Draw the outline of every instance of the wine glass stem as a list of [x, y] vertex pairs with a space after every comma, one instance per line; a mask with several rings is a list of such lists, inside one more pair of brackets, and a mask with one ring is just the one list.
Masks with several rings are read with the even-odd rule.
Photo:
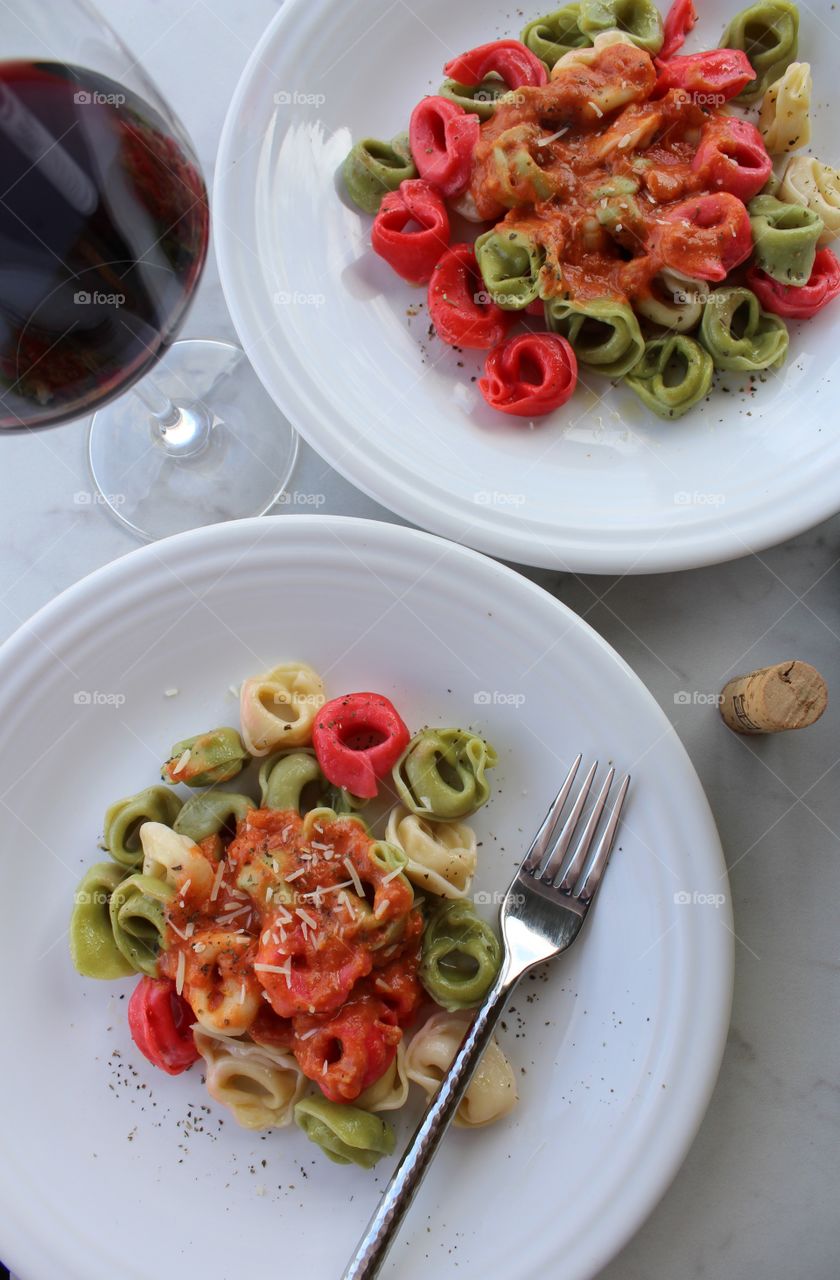
[[154, 442], [165, 449], [170, 456], [182, 458], [192, 456], [202, 451], [207, 445], [213, 424], [211, 415], [203, 403], [177, 404], [157, 387], [152, 376], [148, 375], [135, 386], [134, 391], [149, 413], [149, 426]]

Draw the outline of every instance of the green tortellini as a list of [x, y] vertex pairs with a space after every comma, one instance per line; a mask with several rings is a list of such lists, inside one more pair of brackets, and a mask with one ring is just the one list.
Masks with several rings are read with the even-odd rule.
[[439, 1005], [450, 1011], [477, 1006], [487, 993], [498, 975], [502, 956], [500, 944], [491, 927], [477, 915], [472, 904], [464, 899], [447, 899], [433, 909], [424, 930], [419, 977], [425, 989]]
[[390, 143], [371, 138], [364, 139], [355, 144], [344, 161], [343, 174], [348, 193], [355, 204], [365, 212], [371, 214], [377, 213], [382, 199], [387, 192], [397, 190], [402, 181], [417, 177], [417, 171], [412, 158], [407, 134], [399, 134]]
[[265, 759], [259, 773], [262, 807], [277, 810], [296, 810], [302, 815], [315, 807], [325, 807], [339, 814], [345, 814], [364, 807], [366, 800], [352, 795], [345, 789], [331, 784], [323, 774], [313, 751], [302, 749], [298, 751], [276, 752]]
[[514, 125], [502, 132], [493, 143], [493, 163], [498, 187], [494, 194], [501, 204], [509, 208], [515, 208], [523, 202], [523, 188], [527, 185], [531, 187], [537, 200], [547, 200], [553, 195], [554, 187], [551, 176], [541, 168], [532, 154], [540, 128], [532, 123], [527, 122]]
[[748, 208], [754, 241], [754, 257], [758, 266], [783, 285], [800, 286], [806, 284], [812, 272], [818, 242], [824, 228], [823, 221], [813, 210], [802, 205], [785, 203], [770, 195], [759, 195], [749, 202]]
[[125, 867], [136, 867], [142, 863], [143, 853], [139, 836], [140, 827], [151, 820], [171, 827], [184, 803], [178, 795], [160, 785], [153, 785], [133, 796], [119, 800], [109, 807], [104, 817], [104, 842], [108, 851], [115, 860]]
[[295, 1121], [310, 1140], [321, 1148], [330, 1160], [339, 1164], [355, 1164], [367, 1169], [372, 1168], [382, 1157], [393, 1153], [395, 1146], [395, 1134], [392, 1126], [378, 1116], [354, 1106], [335, 1103], [321, 1097], [308, 1097], [296, 1104], [294, 1112]]
[[725, 287], [713, 291], [705, 305], [699, 333], [700, 340], [713, 359], [716, 368], [731, 371], [758, 371], [780, 364], [786, 355], [788, 344], [788, 330], [780, 317], [763, 311], [755, 294], [747, 288]]
[[636, 299], [634, 308], [645, 318], [670, 330], [684, 333], [693, 329], [700, 323], [707, 286], [702, 281], [684, 276], [664, 266], [651, 282], [649, 293]]
[[522, 310], [538, 297], [540, 272], [545, 258], [545, 251], [528, 236], [520, 231], [503, 229], [490, 231], [478, 237], [475, 243], [475, 254], [485, 286], [493, 302], [505, 310]]
[[126, 869], [110, 862], [97, 864], [89, 868], [77, 887], [69, 931], [71, 959], [78, 972], [87, 978], [116, 979], [131, 975], [136, 970], [115, 943], [109, 908], [112, 895], [127, 873]]
[[748, 83], [734, 101], [751, 104], [763, 96], [770, 84], [777, 80], [797, 57], [799, 16], [797, 5], [790, 0], [761, 0], [734, 15], [724, 32], [719, 47], [740, 50], [745, 53], [756, 74], [756, 79]]
[[630, 305], [610, 299], [598, 299], [583, 301], [555, 298], [547, 301], [545, 305], [546, 322], [549, 329], [566, 337], [580, 362], [611, 378], [623, 377], [638, 361], [644, 352], [644, 340], [636, 317]]
[[708, 394], [714, 370], [713, 360], [709, 354], [697, 341], [682, 334], [673, 334], [647, 342], [642, 359], [626, 377], [626, 384], [636, 393], [646, 406], [663, 418], [673, 419], [681, 416]]
[[235, 831], [236, 826], [255, 806], [253, 801], [245, 795], [217, 790], [211, 790], [190, 797], [184, 805], [174, 823], [174, 830], [198, 843], [208, 837], [222, 832]]
[[484, 771], [495, 766], [498, 758], [493, 747], [475, 734], [456, 728], [441, 729], [426, 729], [415, 735], [393, 769], [393, 775], [399, 798], [410, 811], [432, 820], [449, 820], [469, 817], [489, 799], [490, 787]]
[[658, 53], [663, 43], [663, 27], [661, 15], [651, 0], [581, 0], [579, 25], [582, 32], [594, 39], [600, 32], [617, 29], [631, 38], [635, 44], [653, 54]]
[[499, 99], [509, 91], [505, 82], [496, 76], [488, 76], [478, 84], [470, 86], [461, 84], [451, 79], [446, 79], [438, 91], [439, 96], [449, 99], [465, 110], [478, 115], [481, 120], [489, 120], [495, 112]]
[[250, 758], [236, 729], [223, 727], [175, 743], [168, 759], [163, 766], [162, 777], [172, 783], [184, 783], [190, 787], [208, 787], [228, 781], [238, 775]]
[[579, 27], [581, 4], [572, 3], [551, 13], [533, 20], [522, 30], [520, 40], [550, 68], [566, 53], [573, 49], [590, 46], [593, 40]]
[[175, 897], [175, 889], [155, 877], [136, 873], [121, 882], [113, 892], [110, 899], [110, 917], [113, 936], [116, 946], [134, 970], [153, 977], [157, 976], [157, 964], [158, 954], [164, 945], [166, 925], [165, 908]]

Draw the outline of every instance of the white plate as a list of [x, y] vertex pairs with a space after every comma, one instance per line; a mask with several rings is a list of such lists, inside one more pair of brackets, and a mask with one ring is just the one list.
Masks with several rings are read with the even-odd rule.
[[576, 948], [516, 995], [502, 1040], [521, 1080], [521, 1104], [510, 1121], [486, 1132], [449, 1135], [398, 1243], [388, 1275], [531, 1280], [562, 1257], [564, 1280], [581, 1280], [597, 1271], [639, 1225], [681, 1163], [709, 1100], [728, 1024], [733, 965], [728, 906], [682, 905], [674, 895], [727, 895], [727, 881], [717, 835], [702, 790], [676, 735], [642, 684], [606, 644], [570, 611], [517, 574], [469, 551], [402, 527], [330, 517], [290, 517], [214, 526], [143, 548], [90, 576], [50, 604], [0, 650], [0, 718], [5, 732], [1, 961], [5, 977], [0, 1098], [0, 1254], [26, 1280], [144, 1280], [162, 1274], [188, 1280], [274, 1280], [292, 1258], [297, 1275], [329, 1280], [341, 1272], [394, 1162], [369, 1173], [332, 1165], [293, 1128], [258, 1137], [241, 1130], [205, 1094], [198, 1069], [172, 1080], [145, 1063], [129, 1041], [123, 996], [134, 984], [83, 981], [70, 966], [65, 935], [74, 886], [86, 866], [102, 857], [96, 846], [106, 803], [156, 780], [159, 764], [173, 740], [236, 717], [229, 686], [283, 658], [303, 657], [325, 673], [329, 694], [371, 686], [394, 698], [409, 724], [469, 722], [487, 734], [500, 751], [491, 804], [476, 819], [482, 842], [478, 892], [501, 891], [576, 751], [611, 759], [634, 774], [627, 819], [601, 897]]
[[[360, 215], [341, 194], [337, 171], [352, 141], [370, 135], [387, 138], [406, 127], [412, 105], [440, 85], [442, 64], [456, 52], [504, 35], [518, 35], [521, 23], [545, 9], [526, 6], [523, 17], [499, 0], [425, 0], [383, 6], [382, 0], [286, 0], [246, 67], [230, 108], [219, 153], [215, 195], [216, 239], [223, 285], [242, 342], [269, 392], [307, 440], [353, 483], [404, 517], [443, 535], [506, 559], [581, 572], [634, 573], [686, 568], [733, 558], [791, 536], [840, 509], [840, 437], [834, 424], [840, 348], [832, 336], [840, 303], [807, 324], [793, 324], [789, 362], [752, 395], [741, 393], [742, 377], [674, 424], [655, 418], [630, 391], [592, 376], [566, 407], [532, 431], [487, 408], [470, 379], [481, 372], [481, 353], [456, 354], [428, 336], [426, 309], [409, 322], [407, 307], [425, 300], [425, 292], [403, 284], [369, 248], [370, 218]], [[812, 62], [816, 104], [813, 152], [830, 164], [840, 162], [830, 103], [836, 80], [835, 44], [824, 33], [837, 22], [827, 0], [801, 7], [800, 55]], [[686, 50], [713, 47], [738, 4], [709, 0]]]

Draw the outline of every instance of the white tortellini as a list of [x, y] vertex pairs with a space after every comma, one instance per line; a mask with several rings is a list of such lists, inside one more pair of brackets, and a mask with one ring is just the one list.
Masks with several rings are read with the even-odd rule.
[[477, 859], [477, 845], [475, 833], [467, 824], [456, 821], [429, 822], [398, 804], [390, 813], [386, 833], [386, 840], [401, 849], [409, 859], [404, 874], [417, 886], [429, 892], [448, 898], [461, 898], [467, 894], [476, 869]]
[[840, 171], [823, 164], [813, 156], [800, 156], [789, 159], [783, 175], [778, 198], [784, 201], [805, 205], [822, 219], [824, 227], [818, 241], [819, 246], [824, 246], [840, 235]]
[[[455, 1057], [472, 1019], [470, 1011], [440, 1012], [433, 1015], [414, 1036], [406, 1052], [406, 1071], [409, 1079], [421, 1085], [429, 1098], [435, 1093]], [[460, 1127], [480, 1127], [494, 1122], [510, 1112], [519, 1101], [513, 1069], [494, 1038], [486, 1050], [457, 1111], [454, 1123]]]
[[206, 1085], [211, 1096], [231, 1111], [238, 1124], [248, 1129], [257, 1130], [286, 1126], [292, 1122], [294, 1107], [304, 1093], [307, 1081], [293, 1056], [289, 1053], [247, 1041], [209, 1034], [204, 1030], [196, 1028], [194, 1035], [196, 1046], [205, 1063]]
[[405, 1064], [406, 1054], [405, 1045], [402, 1040], [398, 1046], [396, 1056], [388, 1069], [380, 1079], [363, 1091], [355, 1101], [354, 1106], [372, 1112], [377, 1112], [398, 1109], [403, 1106], [408, 1096], [409, 1082]]
[[211, 890], [215, 872], [213, 867], [193, 840], [158, 822], [146, 822], [140, 829], [139, 835], [143, 854], [143, 874], [165, 881], [180, 894], [187, 893], [190, 898], [205, 898]]
[[202, 1027], [228, 1036], [240, 1035], [249, 1029], [261, 1008], [262, 989], [248, 961], [246, 954], [251, 944], [249, 935], [217, 927], [194, 932], [185, 953], [185, 967], [182, 993]]
[[279, 748], [304, 746], [310, 743], [315, 716], [326, 700], [322, 678], [305, 663], [280, 664], [265, 674], [245, 679], [240, 692], [240, 713], [242, 738], [249, 753], [260, 758]]
[[616, 29], [601, 32], [595, 37], [592, 45], [580, 48], [573, 48], [559, 58], [550, 72], [550, 79], [557, 79], [562, 73], [559, 68], [577, 65], [590, 66], [597, 61], [603, 48], [620, 43], [632, 45], [635, 43], [628, 34]]
[[758, 127], [763, 137], [768, 153], [776, 155], [805, 146], [810, 141], [810, 122], [809, 113], [813, 85], [809, 63], [793, 62], [788, 66], [783, 75], [768, 88], [761, 105]]
[[688, 332], [698, 325], [702, 317], [705, 299], [708, 295], [708, 285], [702, 281], [686, 276], [670, 267], [663, 267], [652, 282], [651, 296], [637, 298], [635, 302], [636, 310], [650, 320], [678, 332]]

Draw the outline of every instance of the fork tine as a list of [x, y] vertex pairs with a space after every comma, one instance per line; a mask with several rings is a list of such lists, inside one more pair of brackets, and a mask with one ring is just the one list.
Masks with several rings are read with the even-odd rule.
[[551, 835], [567, 799], [583, 756], [579, 753], [571, 766], [566, 778], [546, 815], [522, 864], [522, 869], [530, 871], [535, 869], [543, 859]]
[[596, 847], [592, 863], [586, 875], [578, 898], [585, 905], [589, 904], [597, 891], [608, 863], [620, 817], [621, 812], [630, 783], [630, 775], [626, 775], [622, 782], [606, 827]]
[[573, 807], [550, 853], [544, 868], [536, 874], [545, 883], [552, 883], [555, 876], [561, 865], [566, 852], [572, 839], [598, 767], [597, 759], [590, 768], [581, 786]]
[[[615, 769], [611, 767], [608, 772], [573, 854], [558, 886], [560, 891], [570, 893], [572, 892], [584, 868], [588, 852], [607, 800], [608, 794], [615, 775]], [[546, 871], [552, 870], [552, 879], [562, 867], [562, 857], [553, 854]]]

